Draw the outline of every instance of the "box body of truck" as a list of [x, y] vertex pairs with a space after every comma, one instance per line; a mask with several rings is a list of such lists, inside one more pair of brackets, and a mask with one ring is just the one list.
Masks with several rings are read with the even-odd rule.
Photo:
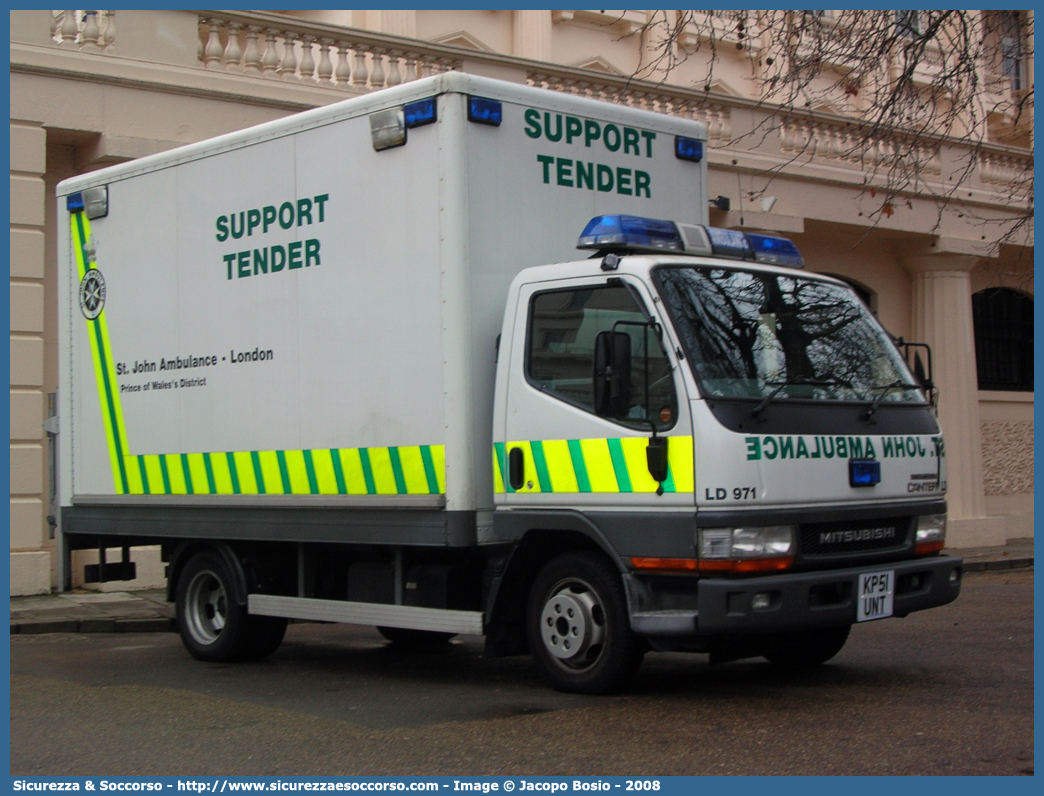
[[[113, 505], [142, 502], [125, 496], [179, 495], [178, 504], [214, 505], [203, 496], [269, 497], [277, 495], [374, 496], [380, 505], [426, 506], [466, 512], [492, 510], [491, 440], [495, 347], [509, 282], [522, 268], [567, 258], [578, 231], [594, 214], [618, 210], [662, 217], [684, 208], [691, 223], [705, 221], [705, 165], [674, 158], [675, 135], [700, 136], [699, 124], [552, 93], [451, 74], [346, 102], [63, 183], [63, 194], [105, 186], [109, 212], [82, 230], [63, 224], [63, 377], [72, 388], [63, 390], [63, 505], [118, 495]], [[405, 145], [375, 152], [370, 119], [376, 112], [437, 96], [434, 122], [409, 129]], [[104, 278], [107, 332], [96, 340], [88, 336], [77, 293], [87, 264]], [[468, 95], [500, 100], [503, 116], [498, 126], [468, 120]], [[93, 392], [99, 368], [104, 378], [104, 404]], [[369, 452], [370, 475], [362, 474], [358, 451]]]
[[[695, 354], [662, 277], [686, 262], [731, 275], [708, 242], [704, 261], [618, 257], [595, 245], [594, 259], [569, 262], [576, 237], [594, 217], [653, 218], [699, 238], [707, 221], [705, 130], [696, 122], [451, 72], [66, 181], [58, 189], [60, 219], [60, 529], [66, 550], [162, 543], [186, 645], [199, 658], [259, 657], [277, 647], [288, 617], [370, 623], [402, 642], [458, 632], [484, 633], [494, 654], [541, 649], [559, 686], [596, 692], [619, 684], [646, 644], [743, 656], [759, 634], [849, 626], [855, 618], [855, 581], [887, 564], [889, 600], [904, 577], [929, 577], [883, 616], [948, 602], [959, 590], [959, 561], [891, 564], [914, 557], [920, 518], [944, 515], [945, 472], [938, 426], [901, 364], [885, 353], [895, 383], [855, 395], [874, 427], [840, 417], [837, 406], [791, 410], [781, 396], [716, 394], [688, 365]], [[802, 528], [797, 573], [758, 571], [767, 588], [699, 565], [704, 530], [740, 526]], [[600, 368], [632, 355], [644, 364], [645, 400], [585, 405]], [[871, 494], [832, 480], [889, 456]], [[793, 282], [785, 269], [737, 272], [773, 285]], [[612, 338], [620, 351], [598, 365], [583, 359]], [[126, 577], [127, 563], [104, 563], [97, 579]], [[828, 581], [822, 572], [843, 564], [864, 566]], [[884, 334], [855, 307], [864, 334]], [[574, 618], [555, 635], [556, 610]]]

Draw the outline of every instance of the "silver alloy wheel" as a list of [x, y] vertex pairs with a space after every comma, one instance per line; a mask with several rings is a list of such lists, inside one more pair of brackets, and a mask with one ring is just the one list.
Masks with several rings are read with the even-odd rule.
[[186, 624], [194, 640], [203, 645], [213, 644], [218, 638], [226, 623], [228, 610], [227, 594], [223, 582], [210, 570], [204, 570], [195, 574], [186, 591]]
[[547, 651], [554, 657], [570, 668], [582, 669], [592, 665], [596, 661], [605, 641], [606, 632], [605, 613], [598, 595], [589, 584], [574, 578], [556, 584], [550, 591], [550, 595], [541, 613], [540, 626], [540, 636]]

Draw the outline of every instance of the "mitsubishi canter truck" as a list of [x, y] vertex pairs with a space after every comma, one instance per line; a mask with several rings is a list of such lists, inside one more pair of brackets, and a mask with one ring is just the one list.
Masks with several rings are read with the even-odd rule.
[[488, 655], [532, 654], [557, 688], [594, 694], [623, 686], [649, 649], [709, 652], [714, 662], [761, 655], [780, 665], [817, 665], [839, 652], [853, 625], [946, 604], [959, 595], [962, 561], [944, 555], [946, 463], [942, 437], [920, 375], [846, 284], [805, 270], [789, 240], [708, 226], [706, 129], [694, 121], [451, 72], [67, 180], [60, 185], [60, 531], [66, 575], [72, 549], [98, 549], [88, 581], [133, 578], [132, 546], [160, 545], [182, 640], [193, 657], [210, 661], [258, 659], [280, 646], [289, 618], [374, 625], [395, 644], [433, 644], [457, 634], [483, 634]]

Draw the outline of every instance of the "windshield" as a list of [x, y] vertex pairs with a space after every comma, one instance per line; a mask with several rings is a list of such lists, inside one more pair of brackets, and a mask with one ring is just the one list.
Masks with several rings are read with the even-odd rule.
[[844, 400], [853, 401], [924, 402], [893, 342], [849, 288], [829, 282], [797, 276], [710, 267], [660, 267], [654, 270], [654, 279], [667, 305], [704, 395], [726, 398]]

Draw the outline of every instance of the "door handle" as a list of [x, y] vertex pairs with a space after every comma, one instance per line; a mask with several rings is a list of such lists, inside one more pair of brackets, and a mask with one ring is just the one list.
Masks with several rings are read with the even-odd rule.
[[518, 447], [510, 449], [508, 457], [509, 482], [512, 489], [517, 490], [521, 489], [524, 484], [525, 471], [524, 452], [522, 448]]

